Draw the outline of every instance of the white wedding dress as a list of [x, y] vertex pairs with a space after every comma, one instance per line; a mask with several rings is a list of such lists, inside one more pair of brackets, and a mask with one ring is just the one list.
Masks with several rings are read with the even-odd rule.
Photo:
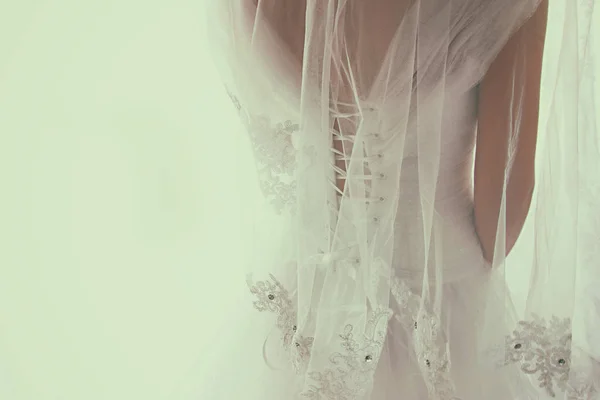
[[[314, 39], [313, 46], [305, 45], [304, 56], [325, 51], [337, 57], [330, 66], [344, 76], [341, 81], [355, 79], [357, 90], [348, 92], [329, 74], [313, 74], [327, 69], [326, 59], [317, 57], [315, 70], [305, 58], [301, 74], [294, 55], [266, 25], [261, 25], [253, 2], [215, 1], [211, 32], [227, 89], [245, 127], [254, 156], [262, 199], [246, 201], [247, 214], [255, 226], [248, 250], [248, 295], [240, 294], [240, 307], [258, 311], [232, 321], [231, 331], [222, 336], [223, 353], [204, 387], [203, 400], [297, 400], [427, 400], [594, 399], [598, 398], [600, 352], [583, 330], [579, 336], [574, 327], [576, 294], [588, 290], [567, 273], [546, 266], [536, 276], [544, 275], [545, 291], [534, 284], [526, 319], [519, 322], [505, 279], [505, 258], [485, 261], [473, 221], [473, 174], [478, 115], [478, 85], [492, 57], [538, 2], [518, 2], [470, 1], [480, 5], [471, 9], [468, 0], [457, 1], [465, 13], [496, 14], [510, 21], [490, 26], [489, 30], [507, 28], [497, 43], [483, 40], [481, 45], [464, 45], [464, 51], [490, 47], [490, 54], [463, 56], [450, 48], [442, 72], [431, 61], [436, 40], [423, 33], [422, 46], [402, 39], [416, 30], [408, 21], [391, 29], [390, 47], [374, 65], [364, 61], [356, 70], [376, 71], [367, 78], [350, 78], [351, 72], [335, 64], [368, 48], [359, 39], [353, 53], [340, 51], [346, 40], [319, 47], [319, 31], [343, 32], [343, 13], [354, 9], [345, 2], [307, 1], [317, 8], [307, 12], [306, 40]], [[440, 1], [423, 1], [422, 17], [414, 17], [423, 32], [445, 36], [441, 16], [462, 25], [463, 34], [473, 24], [435, 10], [444, 8]], [[547, 231], [533, 221], [534, 267], [551, 258]], [[574, 257], [578, 245], [563, 241], [561, 263]], [[541, 199], [532, 204], [532, 213], [543, 214]], [[325, 85], [326, 75], [331, 92], [325, 98], [318, 85]], [[412, 48], [411, 62], [395, 55]], [[551, 290], [568, 294], [567, 298], [555, 299]], [[569, 211], [554, 223], [573, 220]], [[234, 267], [231, 279], [244, 279]], [[562, 197], [556, 196], [557, 207], [564, 206]], [[321, 23], [316, 22], [322, 15], [330, 15]], [[419, 77], [419, 66], [428, 70]], [[551, 193], [543, 181], [544, 194]], [[500, 239], [496, 249], [504, 249]]]

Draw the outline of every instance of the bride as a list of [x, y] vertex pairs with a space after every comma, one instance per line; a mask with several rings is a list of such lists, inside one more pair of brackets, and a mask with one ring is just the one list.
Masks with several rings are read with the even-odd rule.
[[[594, 18], [599, 18], [592, 1], [554, 0], [214, 0], [210, 2], [209, 32], [216, 62], [248, 136], [239, 142], [252, 148], [262, 198], [241, 192], [251, 230], [247, 252], [247, 293], [239, 293], [243, 317], [235, 319], [216, 345], [220, 355], [203, 390], [202, 399], [321, 400], [439, 400], [600, 399], [600, 341], [590, 326], [595, 314], [585, 303], [596, 290], [588, 285], [599, 273], [595, 196], [600, 196], [600, 159], [593, 75]], [[516, 309], [506, 281], [506, 266], [531, 274], [524, 313]], [[245, 279], [236, 266], [230, 267], [232, 280]]]

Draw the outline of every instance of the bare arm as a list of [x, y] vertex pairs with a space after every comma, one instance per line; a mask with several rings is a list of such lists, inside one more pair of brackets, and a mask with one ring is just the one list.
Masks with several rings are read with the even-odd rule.
[[[490, 262], [493, 260], [497, 228], [503, 191], [505, 168], [507, 160], [512, 107], [513, 129], [518, 111], [519, 97], [522, 93], [521, 117], [517, 151], [507, 185], [506, 200], [506, 253], [510, 252], [522, 230], [530, 205], [535, 182], [535, 156], [538, 126], [541, 71], [547, 19], [548, 5], [547, 0], [543, 0], [535, 14], [510, 39], [490, 67], [481, 84], [474, 183], [474, 205], [475, 225], [485, 259]], [[524, 73], [513, 76], [513, 69], [520, 71], [524, 67]], [[515, 94], [515, 100], [513, 105], [513, 89]]]

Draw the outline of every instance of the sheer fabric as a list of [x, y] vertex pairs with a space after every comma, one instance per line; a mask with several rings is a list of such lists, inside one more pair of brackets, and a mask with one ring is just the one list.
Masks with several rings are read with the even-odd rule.
[[[525, 228], [521, 234], [522, 253], [507, 256], [506, 197], [512, 162], [519, 149], [523, 96], [521, 86], [513, 85], [504, 185], [493, 260], [485, 261], [473, 222], [472, 172], [476, 146], [478, 85], [505, 44], [536, 10], [540, 0], [373, 0], [362, 2], [342, 0], [211, 0], [208, 25], [215, 58], [227, 90], [249, 135], [239, 144], [253, 148], [262, 198], [241, 192], [253, 230], [247, 250], [247, 298], [240, 292], [240, 307], [248, 307], [248, 319], [232, 321], [231, 331], [223, 334], [221, 365], [213, 365], [214, 376], [194, 394], [206, 399], [321, 400], [460, 399], [597, 399], [600, 388], [600, 350], [598, 293], [600, 162], [594, 55], [598, 13], [592, 1], [551, 0], [542, 79], [535, 190]], [[518, 315], [507, 286], [505, 268], [511, 262], [532, 273], [525, 313]], [[527, 61], [513, 65], [515, 83], [524, 73]], [[238, 266], [219, 266], [231, 269], [232, 280], [244, 278]]]

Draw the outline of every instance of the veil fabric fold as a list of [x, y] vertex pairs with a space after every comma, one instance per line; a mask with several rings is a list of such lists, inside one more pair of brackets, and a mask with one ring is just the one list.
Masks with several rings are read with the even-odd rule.
[[[493, 261], [484, 259], [472, 219], [473, 194], [464, 192], [456, 202], [445, 197], [459, 182], [448, 168], [449, 158], [466, 160], [461, 177], [471, 179], [476, 149], [478, 89], [492, 63], [515, 32], [537, 11], [541, 0], [209, 0], [208, 27], [213, 55], [226, 88], [248, 134], [239, 145], [253, 149], [261, 198], [240, 192], [253, 231], [247, 249], [247, 298], [239, 305], [249, 310], [244, 321], [237, 320], [220, 344], [223, 355], [199, 398], [283, 400], [502, 399], [600, 399], [600, 220], [600, 147], [597, 63], [599, 9], [593, 1], [550, 0], [543, 65], [535, 175], [535, 188], [525, 225], [513, 252], [507, 242], [507, 195], [513, 157], [519, 151], [520, 115], [525, 106], [520, 86], [512, 87], [512, 121], [506, 133], [508, 153]], [[530, 276], [525, 310], [516, 310], [507, 282], [507, 266]], [[526, 73], [527, 61], [515, 64], [512, 73], [516, 83]], [[231, 267], [232, 280], [245, 278], [241, 267]], [[469, 132], [455, 140], [454, 131]], [[235, 385], [223, 383], [234, 376]]]

